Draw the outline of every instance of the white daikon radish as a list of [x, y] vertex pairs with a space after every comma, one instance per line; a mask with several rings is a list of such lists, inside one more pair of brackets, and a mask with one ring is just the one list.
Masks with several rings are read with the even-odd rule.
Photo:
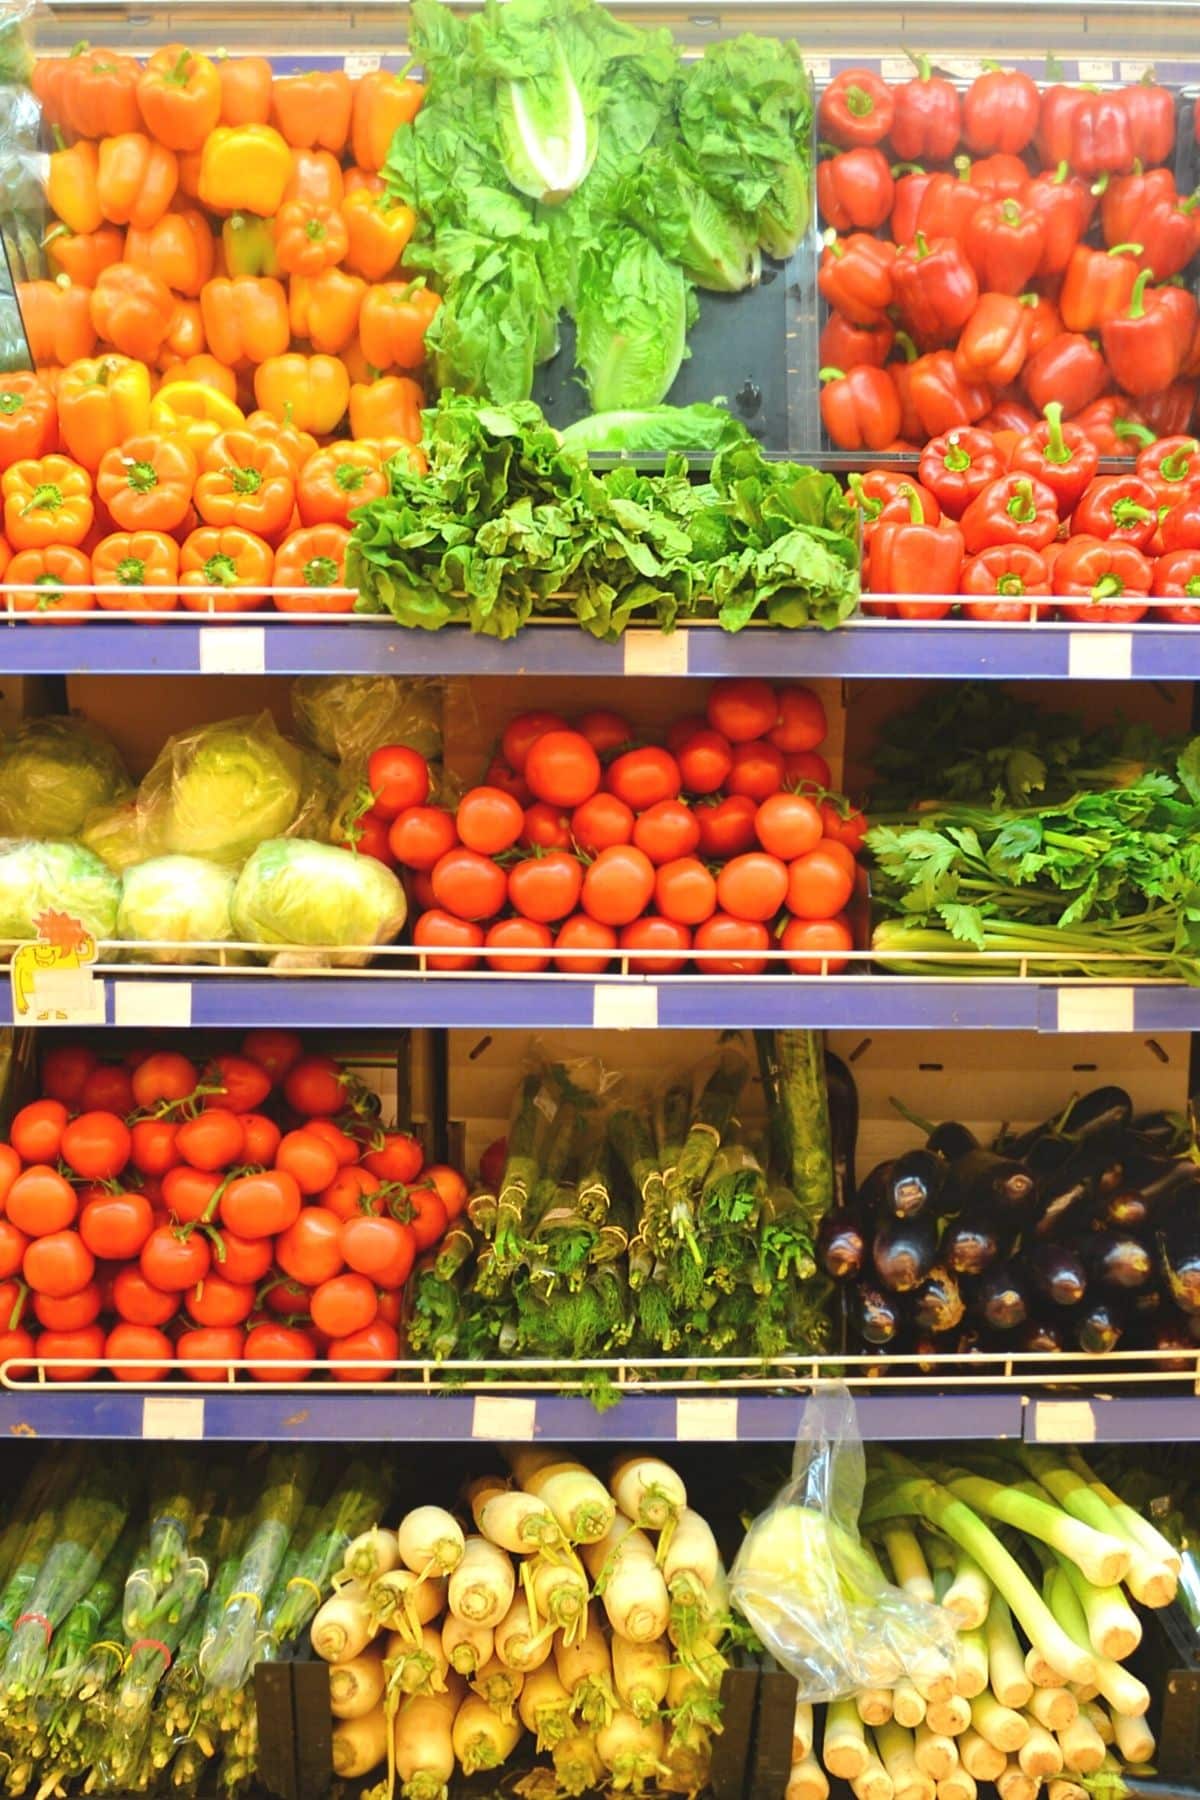
[[663, 1636], [670, 1622], [670, 1601], [665, 1581], [656, 1561], [654, 1547], [644, 1532], [631, 1526], [605, 1557], [598, 1572], [592, 1569], [590, 1561], [585, 1557], [614, 1634], [635, 1643], [649, 1642]]
[[617, 1708], [611, 1659], [607, 1640], [594, 1605], [587, 1609], [585, 1629], [569, 1646], [561, 1634], [554, 1639], [554, 1660], [559, 1678], [572, 1697], [573, 1710], [586, 1726], [594, 1730], [605, 1724]]
[[853, 1782], [867, 1767], [872, 1754], [867, 1745], [863, 1725], [852, 1699], [839, 1699], [828, 1704], [825, 1710], [822, 1760], [829, 1773], [840, 1779]]
[[729, 1592], [728, 1579], [723, 1566], [718, 1559], [715, 1575], [705, 1594], [696, 1603], [689, 1597], [671, 1596], [668, 1635], [672, 1644], [682, 1651], [690, 1652], [703, 1643], [716, 1644], [725, 1633], [729, 1614]]
[[555, 1746], [552, 1753], [555, 1775], [562, 1791], [575, 1797], [603, 1788], [605, 1772], [597, 1750], [594, 1732], [573, 1731]]
[[1007, 1755], [970, 1728], [958, 1740], [960, 1763], [977, 1782], [994, 1782], [1007, 1766]]
[[352, 1578], [367, 1585], [379, 1576], [397, 1567], [399, 1560], [399, 1551], [395, 1531], [375, 1525], [354, 1538], [347, 1548], [343, 1561], [343, 1571]]
[[716, 1541], [708, 1522], [697, 1512], [688, 1506], [682, 1513], [662, 1561], [662, 1569], [672, 1601], [686, 1598], [700, 1605], [716, 1577], [721, 1562]]
[[407, 1630], [411, 1642], [416, 1645], [419, 1640], [421, 1627], [437, 1618], [445, 1610], [447, 1591], [445, 1579], [434, 1577], [424, 1580], [406, 1568], [399, 1568], [376, 1579], [369, 1590], [368, 1599], [370, 1614], [376, 1628]]
[[1050, 1732], [1061, 1732], [1073, 1724], [1079, 1713], [1079, 1706], [1075, 1697], [1067, 1688], [1034, 1688], [1024, 1709], [1040, 1725]]
[[499, 1547], [480, 1536], [472, 1536], [466, 1539], [462, 1558], [448, 1580], [447, 1603], [453, 1615], [474, 1623], [495, 1626], [504, 1618], [512, 1603], [515, 1591], [515, 1574], [511, 1560]]
[[1030, 1725], [1025, 1716], [1012, 1709], [1001, 1706], [989, 1689], [971, 1700], [971, 1716], [972, 1728], [989, 1743], [1006, 1755], [1017, 1752], [1029, 1737]]
[[[813, 1708], [810, 1702], [797, 1700], [794, 1710], [792, 1760], [793, 1766], [804, 1761], [811, 1754], [813, 1743]], [[614, 1671], [617, 1664], [614, 1654]]]
[[386, 1759], [390, 1724], [384, 1705], [378, 1704], [370, 1712], [358, 1718], [339, 1721], [333, 1729], [331, 1738], [333, 1771], [338, 1777], [348, 1779], [366, 1776]]
[[916, 1728], [914, 1739], [914, 1756], [917, 1766], [936, 1782], [946, 1779], [959, 1765], [959, 1754], [956, 1740], [934, 1732], [924, 1723]]
[[472, 1478], [463, 1488], [463, 1498], [470, 1512], [477, 1531], [482, 1531], [481, 1518], [483, 1509], [491, 1499], [510, 1490], [511, 1484], [504, 1476], [493, 1472]]
[[368, 1649], [350, 1660], [332, 1666], [330, 1670], [330, 1704], [333, 1715], [340, 1719], [353, 1719], [365, 1716], [383, 1699], [386, 1681], [383, 1660], [375, 1649]]
[[885, 1724], [891, 1719], [893, 1707], [891, 1690], [883, 1688], [862, 1689], [855, 1695], [855, 1704], [860, 1718], [864, 1724], [872, 1727]]
[[433, 1624], [427, 1624], [422, 1627], [420, 1644], [415, 1646], [402, 1631], [390, 1635], [385, 1656], [389, 1688], [405, 1695], [446, 1691], [449, 1664], [443, 1648], [440, 1628]]
[[937, 1783], [937, 1800], [977, 1800], [977, 1787], [974, 1778], [960, 1765]]
[[815, 1758], [810, 1754], [802, 1759], [793, 1758], [784, 1800], [829, 1800], [830, 1789], [828, 1778]]
[[1088, 1800], [1088, 1790], [1078, 1783], [1066, 1777], [1050, 1780], [1047, 1786], [1048, 1800]]
[[1156, 1741], [1153, 1733], [1142, 1718], [1129, 1718], [1115, 1711], [1111, 1718], [1116, 1748], [1123, 1763], [1137, 1765], [1148, 1763], [1153, 1760], [1156, 1752]]
[[494, 1635], [492, 1626], [479, 1626], [448, 1613], [441, 1625], [442, 1647], [451, 1668], [464, 1677], [470, 1676], [490, 1660], [494, 1652]]
[[455, 1769], [452, 1735], [453, 1721], [467, 1691], [460, 1678], [451, 1672], [444, 1693], [411, 1696], [402, 1702], [396, 1714], [393, 1737], [396, 1770], [404, 1800], [445, 1800]]
[[544, 1561], [539, 1557], [526, 1567], [532, 1568], [532, 1589], [537, 1615], [562, 1630], [571, 1642], [583, 1630], [588, 1606], [588, 1585], [581, 1570], [575, 1562], [558, 1564]]
[[999, 1592], [994, 1590], [984, 1628], [989, 1670], [989, 1684], [1000, 1703], [1018, 1710], [1025, 1706], [1035, 1686], [1026, 1671], [1025, 1660], [1012, 1620], [1008, 1606]]
[[667, 1710], [671, 1716], [675, 1735], [689, 1742], [698, 1734], [720, 1729], [722, 1711], [718, 1686], [706, 1682], [692, 1669], [676, 1664], [668, 1673]]
[[544, 1465], [525, 1474], [523, 1456], [519, 1452], [514, 1462], [522, 1487], [544, 1502], [556, 1519], [569, 1542], [582, 1544], [599, 1540], [609, 1531], [616, 1515], [616, 1504], [601, 1481], [582, 1464], [567, 1462]]
[[477, 1772], [498, 1768], [508, 1760], [520, 1740], [522, 1728], [514, 1713], [506, 1718], [497, 1713], [478, 1693], [469, 1693], [462, 1702], [454, 1719], [452, 1730], [452, 1742], [456, 1758], [463, 1773], [469, 1776]]
[[522, 1490], [503, 1489], [490, 1491], [485, 1503], [474, 1512], [477, 1528], [484, 1537], [510, 1554], [526, 1556], [540, 1550], [548, 1553], [561, 1550], [565, 1543], [562, 1528], [546, 1504], [535, 1496]]
[[526, 1673], [541, 1667], [550, 1658], [552, 1646], [552, 1633], [549, 1628], [535, 1629], [525, 1598], [517, 1595], [502, 1621], [494, 1628], [494, 1653], [497, 1659], [509, 1669]]
[[518, 1714], [527, 1731], [535, 1737], [538, 1752], [552, 1750], [571, 1733], [570, 1696], [560, 1680], [553, 1662], [548, 1662], [526, 1676], [518, 1702]]
[[[655, 1716], [667, 1697], [671, 1658], [670, 1649], [664, 1637], [649, 1643], [634, 1644], [623, 1638], [614, 1636], [610, 1645], [615, 1692], [622, 1705], [640, 1719], [648, 1719]], [[809, 1711], [811, 1742], [811, 1707]]]
[[640, 1721], [630, 1712], [618, 1708], [606, 1725], [596, 1730], [596, 1746], [602, 1762], [613, 1776], [613, 1790], [620, 1791], [632, 1788], [638, 1792], [655, 1777], [665, 1749], [665, 1735], [661, 1720]]
[[913, 1730], [924, 1721], [926, 1714], [926, 1702], [913, 1682], [907, 1679], [903, 1679], [896, 1683], [892, 1691], [893, 1717], [899, 1725]]
[[687, 1505], [686, 1489], [680, 1477], [666, 1462], [658, 1458], [630, 1455], [615, 1460], [610, 1476], [610, 1489], [622, 1514], [644, 1530], [661, 1531], [676, 1524]]
[[471, 1690], [506, 1720], [512, 1714], [523, 1687], [524, 1675], [520, 1672], [507, 1668], [494, 1657], [468, 1682]]
[[347, 1584], [323, 1602], [312, 1620], [310, 1638], [314, 1652], [324, 1660], [331, 1663], [345, 1662], [360, 1655], [375, 1634], [367, 1590], [357, 1583]]
[[450, 1513], [438, 1506], [425, 1505], [408, 1512], [397, 1529], [397, 1543], [401, 1560], [408, 1569], [421, 1576], [451, 1574], [462, 1560], [465, 1540], [461, 1527]]
[[1018, 1752], [1019, 1766], [1025, 1774], [1039, 1781], [1061, 1774], [1063, 1767], [1063, 1755], [1057, 1739], [1042, 1725], [1033, 1720], [1027, 1741]]
[[957, 1737], [969, 1728], [971, 1721], [970, 1703], [960, 1695], [952, 1694], [946, 1700], [927, 1703], [926, 1722], [932, 1730], [942, 1735]]

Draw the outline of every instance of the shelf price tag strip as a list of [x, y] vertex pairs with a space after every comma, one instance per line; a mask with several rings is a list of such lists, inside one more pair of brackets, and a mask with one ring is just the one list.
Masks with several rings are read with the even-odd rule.
[[142, 1439], [173, 1440], [199, 1440], [204, 1438], [205, 1414], [205, 1402], [202, 1396], [147, 1396], [142, 1400]]
[[482, 1394], [474, 1397], [471, 1430], [472, 1438], [493, 1441], [532, 1441], [535, 1435], [536, 1413], [535, 1397], [486, 1395]]

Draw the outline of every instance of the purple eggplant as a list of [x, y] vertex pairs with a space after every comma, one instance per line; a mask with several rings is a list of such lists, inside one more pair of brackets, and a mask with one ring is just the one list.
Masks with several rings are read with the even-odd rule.
[[881, 1213], [887, 1213], [898, 1219], [911, 1218], [927, 1208], [935, 1208], [946, 1177], [947, 1165], [943, 1159], [924, 1147], [903, 1153], [893, 1162], [881, 1204]]
[[1033, 1236], [1040, 1240], [1049, 1240], [1062, 1235], [1070, 1237], [1087, 1226], [1097, 1205], [1094, 1171], [1078, 1159], [1073, 1159], [1059, 1173], [1057, 1177], [1043, 1187], [1038, 1214], [1033, 1225]]
[[849, 1301], [851, 1326], [859, 1338], [868, 1345], [881, 1346], [892, 1342], [904, 1321], [902, 1309], [895, 1296], [871, 1283], [864, 1283], [850, 1290]]
[[992, 1214], [972, 1214], [951, 1221], [944, 1231], [939, 1249], [939, 1260], [955, 1275], [980, 1275], [1002, 1255], [1007, 1243], [1007, 1234], [1002, 1235]]
[[885, 1217], [878, 1222], [872, 1244], [872, 1256], [876, 1274], [882, 1285], [892, 1293], [905, 1294], [920, 1286], [933, 1266], [937, 1250], [938, 1236], [936, 1220], [927, 1212], [908, 1218], [900, 1219]]
[[1112, 1294], [1089, 1295], [1072, 1319], [1076, 1343], [1087, 1355], [1103, 1355], [1115, 1349], [1127, 1327], [1128, 1318], [1126, 1309], [1119, 1298]]
[[1068, 1346], [1066, 1330], [1063, 1322], [1043, 1317], [1033, 1317], [1026, 1320], [1018, 1329], [1015, 1346], [1022, 1352], [1045, 1354], [1061, 1354]]
[[1185, 1210], [1176, 1205], [1155, 1234], [1159, 1265], [1168, 1295], [1181, 1312], [1190, 1316], [1200, 1315], [1200, 1209], [1193, 1204]]
[[990, 1208], [1011, 1218], [1020, 1218], [1036, 1198], [1036, 1181], [1028, 1167], [1015, 1159], [977, 1150], [952, 1165], [949, 1183], [962, 1198], [961, 1210], [967, 1212], [979, 1208]]
[[1028, 1283], [1025, 1273], [1016, 1261], [1005, 1261], [995, 1264], [980, 1277], [971, 1300], [971, 1311], [991, 1330], [1007, 1332], [1024, 1323], [1029, 1313]]
[[1137, 1290], [1146, 1288], [1154, 1276], [1154, 1262], [1150, 1250], [1138, 1239], [1108, 1231], [1100, 1231], [1092, 1234], [1083, 1242], [1082, 1251], [1090, 1279], [1106, 1289]]
[[821, 1270], [833, 1281], [852, 1281], [860, 1275], [865, 1265], [867, 1253], [867, 1237], [859, 1210], [853, 1207], [840, 1207], [825, 1215], [819, 1225], [816, 1243], [816, 1257]]
[[953, 1275], [943, 1267], [935, 1265], [918, 1288], [914, 1291], [912, 1299], [912, 1313], [914, 1324], [919, 1331], [941, 1334], [952, 1330], [958, 1326], [965, 1314], [965, 1304], [958, 1284]]
[[1056, 1306], [1075, 1306], [1084, 1298], [1087, 1286], [1087, 1276], [1083, 1260], [1069, 1245], [1037, 1243], [1027, 1253], [1028, 1265], [1033, 1286], [1038, 1294]]

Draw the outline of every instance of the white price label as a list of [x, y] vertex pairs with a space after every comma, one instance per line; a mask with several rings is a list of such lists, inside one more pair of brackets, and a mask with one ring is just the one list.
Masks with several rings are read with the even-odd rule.
[[149, 1027], [190, 1028], [192, 1020], [192, 991], [190, 982], [174, 981], [131, 980], [114, 982], [114, 1025], [126, 1027]]
[[344, 72], [352, 79], [356, 79], [379, 70], [381, 65], [381, 57], [379, 53], [346, 53], [343, 63]]
[[1131, 1033], [1135, 1028], [1134, 989], [1122, 986], [1080, 986], [1059, 988], [1057, 995], [1057, 1030], [1063, 1033]]
[[658, 991], [656, 987], [631, 980], [628, 985], [613, 983], [597, 984], [594, 990], [592, 1023], [594, 1029], [656, 1029], [658, 1025]]
[[263, 674], [266, 666], [266, 650], [265, 626], [224, 627], [204, 627], [199, 629], [199, 669], [201, 674]]
[[1148, 76], [1153, 76], [1154, 70], [1153, 62], [1146, 60], [1132, 60], [1122, 59], [1119, 66], [1121, 81], [1126, 82], [1139, 82]]
[[200, 1440], [204, 1437], [205, 1405], [203, 1397], [148, 1396], [143, 1400], [142, 1437], [148, 1439]]
[[805, 56], [804, 60], [809, 73], [815, 80], [828, 81], [831, 75], [831, 62], [828, 57], [818, 56]]
[[984, 59], [977, 57], [952, 57], [937, 58], [937, 68], [950, 76], [965, 80], [974, 80], [984, 72]]
[[1034, 1442], [1066, 1445], [1092, 1443], [1096, 1441], [1096, 1420], [1092, 1402], [1084, 1401], [1039, 1401], [1033, 1403], [1032, 1438]]
[[885, 80], [902, 82], [913, 78], [917, 72], [911, 60], [906, 57], [886, 56], [880, 60], [880, 73]]
[[629, 676], [648, 676], [687, 675], [689, 666], [689, 634], [687, 630], [679, 630], [669, 633], [644, 630], [636, 630], [626, 634], [624, 641], [624, 675]]
[[734, 1442], [738, 1440], [739, 1420], [739, 1402], [735, 1396], [680, 1396], [676, 1402], [676, 1441], [719, 1441]]
[[474, 1398], [471, 1434], [473, 1438], [494, 1441], [532, 1441], [535, 1433], [536, 1401], [533, 1397], [481, 1395]]
[[1078, 64], [1079, 81], [1089, 83], [1100, 83], [1111, 82], [1114, 78], [1114, 66], [1112, 60], [1100, 59], [1081, 59]]
[[96, 978], [90, 966], [56, 967], [34, 970], [28, 1013], [22, 1016], [43, 1024], [105, 1024], [105, 996], [103, 982]]
[[1133, 636], [1131, 632], [1102, 630], [1070, 632], [1068, 640], [1068, 678], [1082, 680], [1129, 680], [1132, 675]]

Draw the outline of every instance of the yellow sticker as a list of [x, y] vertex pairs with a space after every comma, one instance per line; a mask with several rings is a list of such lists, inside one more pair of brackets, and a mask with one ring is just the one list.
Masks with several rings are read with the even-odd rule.
[[96, 941], [81, 920], [49, 908], [35, 919], [39, 937], [16, 947], [9, 966], [13, 1021], [18, 1024], [105, 1024], [104, 984], [93, 973], [98, 953]]
[[532, 1441], [535, 1432], [536, 1400], [532, 1397], [481, 1395], [474, 1398], [471, 1433], [473, 1438], [495, 1441]]

